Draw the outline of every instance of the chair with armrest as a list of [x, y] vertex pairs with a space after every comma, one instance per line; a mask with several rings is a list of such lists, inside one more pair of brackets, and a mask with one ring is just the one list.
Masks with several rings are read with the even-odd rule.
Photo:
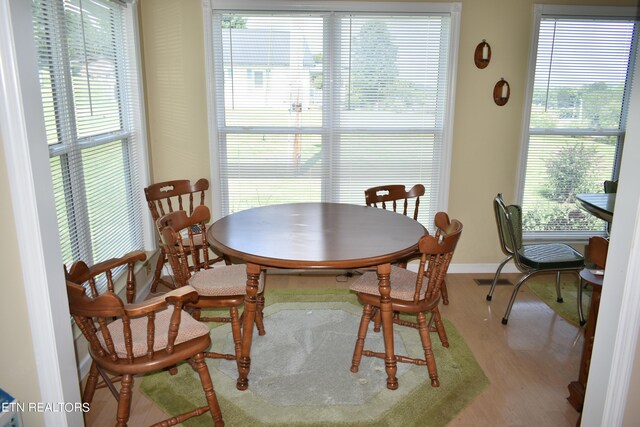
[[578, 273], [584, 265], [584, 257], [569, 245], [562, 243], [549, 243], [522, 245], [522, 216], [521, 207], [517, 205], [506, 205], [501, 194], [498, 194], [494, 200], [494, 209], [501, 248], [506, 257], [500, 264], [496, 272], [489, 292], [486, 297], [487, 301], [491, 301], [501, 271], [505, 264], [513, 259], [517, 268], [524, 274], [515, 285], [502, 322], [506, 326], [513, 305], [520, 288], [525, 281], [535, 274], [543, 273], [556, 272], [556, 290], [558, 302], [563, 302], [560, 285], [560, 274], [564, 271]]
[[[425, 355], [424, 359], [396, 355], [398, 361], [427, 366], [432, 387], [439, 387], [439, 380], [430, 337], [428, 322], [424, 313], [429, 313], [433, 319], [441, 342], [444, 347], [449, 347], [448, 340], [438, 307], [445, 276], [463, 227], [458, 220], [449, 220], [447, 213], [439, 212], [436, 216], [436, 222], [442, 227], [437, 237], [429, 234], [422, 236], [419, 242], [420, 264], [417, 273], [392, 265], [390, 276], [391, 302], [392, 310], [402, 313], [416, 314], [416, 322], [394, 319], [393, 323], [418, 329]], [[385, 358], [385, 354], [363, 349], [374, 306], [380, 310], [380, 298], [378, 278], [376, 272], [366, 272], [349, 287], [357, 293], [358, 298], [364, 307], [353, 356], [351, 369], [354, 373], [358, 371], [362, 356]]]
[[85, 287], [67, 280], [67, 290], [70, 312], [89, 344], [89, 351], [93, 361], [84, 393], [90, 403], [97, 384], [98, 372], [104, 371], [121, 376], [121, 386], [119, 393], [111, 384], [110, 389], [118, 402], [116, 418], [116, 426], [126, 426], [129, 418], [134, 375], [149, 373], [172, 367], [183, 361], [189, 361], [200, 377], [206, 400], [206, 405], [164, 421], [162, 425], [174, 425], [209, 411], [216, 426], [224, 426], [221, 413], [208, 369], [205, 362], [203, 353], [211, 344], [208, 327], [192, 318], [182, 307], [185, 303], [197, 300], [199, 294], [189, 287], [184, 287], [140, 304], [125, 305], [119, 297], [109, 290], [93, 299], [88, 296]]
[[[236, 360], [240, 353], [241, 337], [241, 326], [237, 309], [245, 303], [247, 275], [245, 265], [226, 265], [211, 267], [207, 247], [207, 224], [210, 219], [210, 210], [205, 206], [197, 206], [191, 216], [184, 211], [175, 211], [162, 216], [157, 222], [162, 244], [178, 286], [191, 286], [199, 293], [198, 302], [188, 305], [193, 311], [194, 318], [204, 322], [216, 322], [231, 323], [236, 354], [205, 353], [206, 357], [221, 358]], [[257, 310], [255, 320], [259, 335], [265, 335], [262, 311], [264, 307], [264, 285], [265, 275], [262, 271], [258, 292]], [[229, 308], [229, 317], [202, 317], [201, 309], [214, 309], [217, 308]]]
[[[116, 293], [114, 281], [126, 273], [126, 299], [129, 304], [133, 303], [136, 295], [136, 283], [134, 271], [135, 264], [146, 260], [146, 254], [141, 251], [133, 251], [119, 258], [114, 258], [89, 266], [82, 260], [75, 261], [70, 268], [64, 267], [66, 280], [84, 286], [90, 298], [96, 298], [101, 294], [107, 292]], [[113, 390], [113, 383], [122, 380], [119, 376], [111, 377], [102, 370], [98, 371], [95, 362], [92, 363], [90, 372], [99, 372], [102, 381], [97, 382], [97, 376], [94, 386], [88, 386], [92, 381], [88, 382], [83, 395], [83, 402], [90, 404], [96, 388], [108, 387]]]
[[578, 288], [577, 300], [580, 325], [584, 325], [586, 321], [583, 314], [582, 298], [584, 283], [586, 282], [596, 286], [601, 286], [605, 268], [606, 266], [606, 260], [608, 251], [609, 241], [603, 237], [598, 236], [594, 236], [589, 239], [588, 250], [588, 261], [592, 266], [594, 268], [585, 268], [580, 271], [580, 285]]
[[103, 282], [107, 290], [115, 293], [114, 284], [114, 276], [118, 276], [118, 270], [122, 269], [126, 266], [127, 275], [126, 284], [126, 297], [127, 303], [133, 303], [136, 295], [136, 284], [134, 272], [134, 267], [137, 262], [141, 262], [146, 260], [146, 256], [144, 252], [140, 251], [133, 251], [119, 258], [114, 258], [95, 264], [90, 267], [83, 261], [79, 260], [73, 263], [69, 270], [64, 266], [66, 279], [75, 283], [86, 284], [92, 298], [96, 298], [99, 294], [99, 287]]
[[[196, 206], [205, 205], [205, 191], [209, 189], [209, 183], [207, 179], [202, 178], [192, 184], [190, 180], [175, 180], [156, 183], [149, 186], [144, 189], [145, 197], [151, 213], [154, 224], [161, 217], [168, 213], [184, 210], [191, 214]], [[152, 294], [156, 292], [158, 284], [162, 283], [170, 289], [175, 288], [174, 284], [166, 280], [162, 279], [162, 270], [167, 261], [167, 255], [161, 244], [161, 250], [156, 265], [151, 290]], [[222, 255], [208, 260], [212, 264], [223, 261], [228, 265], [230, 261]], [[201, 242], [196, 242], [197, 247], [201, 247]]]

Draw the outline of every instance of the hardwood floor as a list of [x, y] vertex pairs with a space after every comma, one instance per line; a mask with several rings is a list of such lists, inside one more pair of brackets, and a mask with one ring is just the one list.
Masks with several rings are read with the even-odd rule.
[[[574, 426], [579, 415], [567, 401], [567, 385], [577, 378], [583, 340], [581, 330], [558, 316], [523, 285], [506, 327], [500, 323], [512, 290], [512, 286], [498, 286], [491, 303], [484, 300], [489, 287], [476, 285], [473, 278], [490, 278], [490, 275], [470, 274], [448, 274], [447, 279], [450, 304], [441, 308], [442, 315], [451, 321], [463, 336], [490, 381], [490, 385], [467, 407], [459, 413], [449, 426], [497, 427], [502, 426]], [[349, 280], [343, 276], [327, 275], [292, 275], [270, 274], [267, 288], [326, 287], [347, 288]], [[106, 426], [115, 424], [116, 402], [106, 388], [96, 392], [91, 411], [86, 416], [87, 426]], [[167, 417], [156, 405], [139, 392], [135, 381], [130, 426], [147, 425]]]

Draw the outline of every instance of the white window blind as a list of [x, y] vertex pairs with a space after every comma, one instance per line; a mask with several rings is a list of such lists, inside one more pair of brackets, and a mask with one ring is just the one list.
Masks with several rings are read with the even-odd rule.
[[63, 260], [67, 266], [80, 258], [90, 265], [143, 247], [138, 157], [135, 149], [140, 130], [136, 128], [136, 116], [139, 106], [136, 63], [132, 15], [124, 2], [104, 0], [33, 0], [33, 21], [38, 57], [38, 63], [47, 137]]
[[213, 167], [219, 178], [222, 215], [257, 206], [280, 203], [318, 201], [364, 204], [364, 189], [384, 184], [425, 185], [428, 194], [421, 200], [420, 219], [428, 227], [437, 209], [442, 209], [442, 167], [447, 167], [443, 157], [447, 151], [451, 72], [450, 58], [452, 18], [450, 13], [412, 13], [332, 11], [317, 12], [214, 10], [211, 21], [215, 110], [215, 145], [219, 165]]
[[605, 232], [604, 223], [579, 208], [576, 204], [575, 195], [582, 193], [602, 193], [604, 180], [616, 179], [625, 129], [625, 117], [627, 97], [631, 84], [630, 80], [637, 37], [637, 26], [633, 17], [587, 16], [575, 12], [569, 16], [540, 14], [536, 44], [534, 80], [529, 107], [529, 124], [526, 136], [525, 171], [522, 195], [523, 225], [526, 237], [544, 237], [581, 238]]

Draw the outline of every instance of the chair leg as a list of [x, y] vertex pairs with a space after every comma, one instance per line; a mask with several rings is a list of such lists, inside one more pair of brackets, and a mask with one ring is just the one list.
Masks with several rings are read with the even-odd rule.
[[99, 372], [96, 363], [92, 361], [88, 377], [83, 394], [82, 399], [83, 402], [91, 405], [92, 400], [94, 395], [99, 377]]
[[256, 310], [255, 323], [258, 330], [259, 336], [264, 336], [265, 334], [263, 310], [265, 305], [265, 300], [264, 293], [261, 293], [256, 296], [257, 301]]
[[425, 356], [425, 359], [432, 387], [439, 387], [439, 382], [436, 364], [428, 329], [425, 313], [419, 312], [417, 315], [417, 319], [418, 327]]
[[374, 321], [374, 327], [373, 329], [376, 333], [380, 332], [382, 323], [381, 312], [377, 307], [373, 307], [372, 312], [372, 317]]
[[363, 315], [362, 315], [358, 333], [358, 337], [356, 343], [352, 360], [351, 372], [356, 373], [358, 372], [363, 350], [368, 328], [371, 318], [373, 306], [369, 304], [365, 304], [363, 311]]
[[442, 281], [441, 289], [441, 293], [442, 301], [444, 305], [449, 305], [448, 292], [446, 283], [446, 279]]
[[116, 427], [126, 427], [130, 412], [131, 396], [132, 387], [133, 383], [133, 376], [130, 374], [126, 374], [122, 376], [120, 394], [118, 401], [117, 412], [117, 420]]
[[578, 285], [577, 294], [577, 302], [580, 326], [584, 326], [586, 324], [586, 320], [584, 318], [582, 302], [583, 287], [584, 281], [580, 278]]
[[230, 307], [230, 315], [231, 321], [232, 335], [234, 343], [235, 354], [236, 358], [236, 363], [238, 363], [241, 352], [241, 338], [242, 338], [240, 321], [239, 320], [238, 311], [237, 307]]
[[208, 368], [204, 360], [204, 357], [202, 353], [198, 353], [193, 357], [195, 364], [195, 368], [198, 373], [205, 395], [211, 415], [216, 427], [220, 427], [224, 426], [224, 423], [219, 405], [215, 392]]
[[[435, 324], [435, 327], [443, 347], [448, 348], [449, 346], [448, 338], [440, 315], [438, 307], [435, 307], [432, 313], [432, 318]], [[428, 326], [428, 330], [430, 330], [429, 325]], [[431, 323], [431, 318], [430, 321]]]
[[492, 300], [492, 296], [496, 286], [501, 271], [506, 264], [506, 263], [510, 261], [513, 257], [514, 256], [510, 255], [501, 262], [496, 272], [489, 292], [486, 297], [487, 302]]
[[508, 322], [509, 315], [516, 298], [519, 290], [522, 285], [533, 273], [527, 273], [517, 282], [512, 293], [509, 303], [504, 316], [502, 320], [502, 324], [506, 325]]
[[560, 271], [557, 271], [556, 274], [556, 282], [557, 302], [559, 303], [563, 303], [563, 298], [561, 292], [561, 275]]

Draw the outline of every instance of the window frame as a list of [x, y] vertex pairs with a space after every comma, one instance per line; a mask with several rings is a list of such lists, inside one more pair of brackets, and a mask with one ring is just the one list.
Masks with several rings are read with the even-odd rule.
[[[398, 2], [321, 1], [312, 0], [303, 2], [292, 0], [271, 0], [267, 3], [259, 0], [202, 0], [205, 49], [205, 61], [211, 176], [211, 192], [213, 201], [222, 201], [225, 184], [222, 180], [220, 165], [217, 115], [220, 108], [217, 97], [213, 95], [218, 88], [215, 78], [215, 55], [212, 44], [213, 36], [212, 13], [227, 11], [253, 11], [270, 12], [284, 11], [295, 12], [340, 13], [348, 12], [361, 13], [393, 13], [397, 14], [421, 12], [426, 13], [443, 13], [450, 16], [450, 31], [448, 64], [449, 72], [446, 84], [449, 101], [444, 112], [442, 143], [440, 156], [439, 195], [436, 202], [437, 210], [446, 210], [448, 206], [453, 127], [455, 106], [455, 94], [460, 32], [460, 17], [462, 4], [458, 2], [446, 3]], [[214, 202], [211, 217], [215, 220], [224, 216], [221, 203]], [[297, 133], [305, 134], [305, 128], [300, 128]], [[329, 185], [336, 185], [333, 181]], [[324, 122], [322, 128], [327, 126]]]
[[[574, 18], [627, 18], [636, 17], [636, 8], [621, 6], [591, 6], [535, 4], [532, 25], [532, 37], [522, 124], [521, 147], [519, 158], [516, 195], [519, 205], [523, 203], [525, 181], [529, 147], [529, 140], [531, 135], [578, 135], [583, 134], [599, 136], [618, 136], [618, 141], [615, 154], [613, 176], [617, 179], [619, 172], [626, 130], [627, 113], [629, 97], [632, 85], [626, 85], [624, 96], [625, 101], [622, 107], [620, 129], [616, 131], [598, 131], [590, 130], [586, 132], [580, 129], [548, 129], [531, 131], [530, 124], [535, 77], [537, 55], [541, 21], [543, 17]], [[556, 241], [584, 244], [593, 233], [588, 231], [532, 231], [523, 231], [523, 242]], [[628, 70], [633, 70], [637, 52], [640, 31], [635, 31]], [[606, 234], [603, 228], [602, 235]]]
[[[124, 232], [136, 231], [132, 227], [138, 224], [142, 225], [139, 238], [141, 245], [138, 250], [150, 251], [155, 247], [154, 226], [142, 197], [142, 189], [149, 184], [149, 169], [140, 44], [140, 37], [138, 25], [137, 0], [101, 0], [105, 3], [111, 3], [122, 8], [123, 27], [124, 31], [116, 31], [115, 45], [117, 50], [116, 68], [122, 70], [115, 75], [120, 94], [118, 100], [118, 109], [120, 126], [119, 130], [102, 132], [88, 136], [64, 135], [76, 128], [76, 118], [77, 112], [68, 98], [73, 99], [71, 80], [71, 64], [66, 58], [55, 59], [55, 69], [51, 75], [52, 86], [59, 85], [65, 94], [53, 99], [54, 114], [56, 118], [62, 117], [69, 122], [69, 126], [59, 126], [57, 131], [61, 136], [60, 141], [47, 146], [49, 160], [57, 156], [60, 160], [61, 168], [70, 170], [69, 175], [63, 174], [64, 199], [75, 205], [69, 222], [73, 221], [88, 224], [89, 209], [85, 185], [83, 160], [81, 155], [84, 150], [107, 145], [120, 140], [122, 145], [119, 150], [123, 163], [128, 165], [125, 175], [128, 191], [139, 197], [133, 199], [136, 207], [127, 209], [129, 227]], [[76, 227], [72, 239], [77, 242], [71, 246], [73, 260], [81, 259], [89, 265], [102, 261], [94, 259], [95, 251], [88, 227]], [[64, 25], [65, 17], [60, 15], [63, 7], [56, 2], [46, 3], [46, 9], [56, 17], [51, 20]], [[51, 29], [57, 39], [62, 40], [60, 26], [55, 24]], [[141, 218], [131, 216], [138, 211]], [[68, 52], [65, 46], [62, 50], [63, 55]], [[132, 85], [125, 83], [126, 78]], [[37, 89], [40, 93], [40, 81]]]

